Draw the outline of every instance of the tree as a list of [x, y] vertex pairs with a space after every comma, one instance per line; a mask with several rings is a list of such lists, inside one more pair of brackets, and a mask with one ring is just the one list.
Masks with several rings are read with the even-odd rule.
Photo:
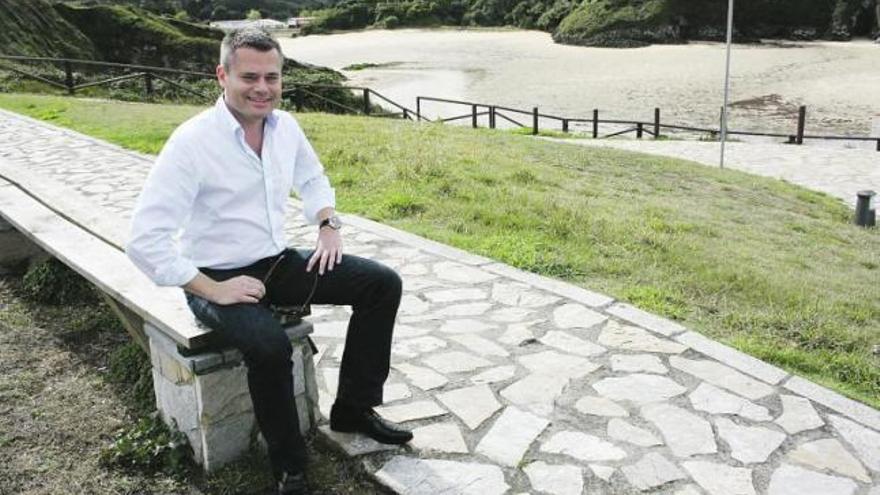
[[252, 9], [248, 11], [246, 15], [246, 19], [251, 20], [257, 20], [262, 19], [262, 15], [260, 11], [256, 9]]

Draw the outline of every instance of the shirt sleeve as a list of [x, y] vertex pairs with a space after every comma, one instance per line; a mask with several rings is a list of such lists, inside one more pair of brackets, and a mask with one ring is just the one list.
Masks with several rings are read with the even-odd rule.
[[335, 207], [335, 193], [314, 150], [298, 124], [294, 123], [294, 129], [297, 149], [293, 171], [293, 188], [304, 204], [303, 215], [309, 223], [316, 224], [318, 212], [327, 207]]
[[182, 256], [175, 238], [189, 216], [198, 191], [198, 176], [190, 156], [173, 135], [163, 148], [152, 169], [141, 193], [132, 219], [130, 236], [125, 252], [134, 264], [159, 286], [184, 286], [198, 274], [198, 270], [191, 261]]

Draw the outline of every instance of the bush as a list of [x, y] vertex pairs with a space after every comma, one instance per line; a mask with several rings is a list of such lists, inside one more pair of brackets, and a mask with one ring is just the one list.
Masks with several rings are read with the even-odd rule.
[[85, 279], [61, 262], [54, 258], [50, 258], [30, 268], [24, 276], [22, 286], [26, 298], [34, 302], [49, 305], [88, 304], [94, 304], [100, 302], [97, 293], [93, 286]]
[[101, 452], [101, 461], [104, 465], [149, 472], [161, 472], [167, 475], [182, 477], [188, 471], [190, 464], [190, 449], [185, 435], [179, 431], [167, 427], [158, 416], [155, 414], [140, 420], [133, 426], [120, 432], [112, 444]]

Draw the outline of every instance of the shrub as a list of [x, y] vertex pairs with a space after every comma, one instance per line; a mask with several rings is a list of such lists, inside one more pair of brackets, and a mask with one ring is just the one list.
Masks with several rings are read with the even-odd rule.
[[93, 304], [99, 301], [98, 296], [93, 286], [85, 279], [61, 262], [54, 258], [50, 258], [45, 261], [37, 264], [30, 268], [23, 278], [22, 288], [27, 299], [37, 303], [52, 305], [83, 304]]

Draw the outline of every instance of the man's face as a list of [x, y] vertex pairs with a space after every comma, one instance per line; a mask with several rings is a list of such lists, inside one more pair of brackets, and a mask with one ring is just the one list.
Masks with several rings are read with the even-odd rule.
[[225, 90], [225, 101], [238, 119], [244, 123], [253, 123], [262, 121], [271, 112], [281, 96], [281, 57], [276, 49], [263, 52], [250, 48], [239, 48], [232, 55], [228, 71], [220, 64], [216, 70], [219, 83]]

